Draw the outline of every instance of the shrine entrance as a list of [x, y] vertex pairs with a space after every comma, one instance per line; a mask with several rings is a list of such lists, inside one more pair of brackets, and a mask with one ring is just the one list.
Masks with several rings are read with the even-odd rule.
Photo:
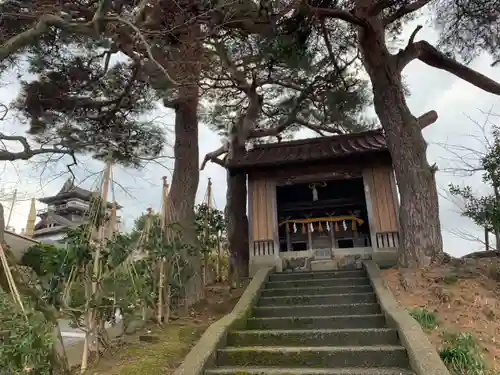
[[370, 233], [364, 186], [362, 177], [346, 179], [337, 179], [290, 184], [276, 187], [280, 252], [293, 252], [311, 250], [323, 250], [325, 258], [335, 254], [335, 249], [362, 248], [371, 247]]

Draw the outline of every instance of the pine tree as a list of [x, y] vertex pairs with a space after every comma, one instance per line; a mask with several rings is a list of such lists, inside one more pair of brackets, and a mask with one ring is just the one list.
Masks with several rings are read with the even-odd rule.
[[347, 59], [333, 67], [328, 63], [329, 57], [323, 52], [326, 47], [320, 40], [298, 55], [285, 37], [269, 39], [260, 35], [247, 35], [234, 32], [224, 32], [213, 38], [208, 44], [213, 48], [214, 54], [205, 75], [204, 93], [209, 102], [205, 107], [204, 120], [223, 137], [223, 145], [213, 152], [207, 154], [202, 165], [202, 169], [208, 160], [227, 168], [227, 192], [226, 209], [228, 240], [231, 254], [230, 273], [234, 280], [248, 273], [248, 220], [246, 214], [246, 174], [233, 172], [229, 167], [232, 161], [243, 153], [247, 144], [265, 142], [275, 138], [279, 139], [292, 137], [293, 133], [305, 127], [320, 135], [327, 135], [357, 131], [372, 126], [361, 114], [367, 102], [366, 82], [357, 78], [355, 66]]
[[[482, 52], [497, 53], [500, 3], [493, 0], [467, 1], [441, 0], [313, 0], [290, 9], [290, 14], [275, 26], [282, 35], [288, 35], [297, 49], [315, 43], [319, 33], [334, 46], [349, 46], [351, 53], [364, 68], [370, 79], [373, 92], [373, 102], [376, 113], [385, 132], [393, 163], [401, 200], [400, 213], [401, 236], [399, 264], [404, 267], [414, 267], [423, 266], [442, 259], [443, 249], [435, 176], [436, 168], [428, 164], [426, 156], [427, 146], [422, 134], [422, 129], [437, 121], [437, 113], [433, 111], [416, 116], [410, 110], [406, 101], [402, 75], [404, 69], [411, 61], [418, 60], [428, 65], [448, 72], [492, 94], [500, 95], [500, 85], [453, 58], [452, 54], [442, 52], [423, 39], [416, 41], [417, 35], [422, 26], [418, 26], [412, 33], [405, 48], [393, 54], [391, 42], [401, 31], [406, 22], [419, 16], [425, 11], [434, 11], [436, 25], [441, 29], [442, 45], [452, 46], [471, 58]], [[332, 54], [330, 62], [333, 66], [338, 57]], [[282, 1], [281, 6], [289, 1]]]

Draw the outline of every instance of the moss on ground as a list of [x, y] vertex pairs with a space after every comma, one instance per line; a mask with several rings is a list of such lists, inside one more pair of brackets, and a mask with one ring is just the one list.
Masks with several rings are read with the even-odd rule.
[[102, 359], [100, 363], [89, 372], [94, 375], [165, 375], [174, 371], [176, 367], [180, 364], [190, 349], [195, 344], [207, 327], [207, 324], [195, 324], [191, 321], [178, 320], [169, 324], [163, 328], [160, 327], [153, 329], [151, 334], [155, 336], [159, 339], [157, 343], [147, 343], [136, 340], [130, 340], [124, 343], [122, 348], [116, 353], [108, 358]]

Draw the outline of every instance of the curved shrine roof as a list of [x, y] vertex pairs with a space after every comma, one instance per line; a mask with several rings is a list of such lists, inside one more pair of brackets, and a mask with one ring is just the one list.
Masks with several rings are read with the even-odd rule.
[[258, 145], [248, 151], [241, 157], [233, 159], [228, 166], [233, 169], [246, 169], [267, 166], [299, 163], [317, 161], [323, 161], [357, 155], [372, 153], [388, 153], [386, 141], [385, 137], [381, 129], [363, 132], [325, 137], [321, 137]]

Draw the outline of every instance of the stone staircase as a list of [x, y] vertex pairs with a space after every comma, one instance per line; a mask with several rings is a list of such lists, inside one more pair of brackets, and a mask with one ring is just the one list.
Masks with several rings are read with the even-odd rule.
[[263, 291], [245, 330], [229, 332], [226, 347], [218, 349], [213, 367], [205, 371], [205, 375], [252, 375], [257, 374], [306, 375], [414, 375], [410, 368], [406, 350], [400, 343], [396, 330], [388, 328], [365, 270], [282, 273], [272, 274]]

